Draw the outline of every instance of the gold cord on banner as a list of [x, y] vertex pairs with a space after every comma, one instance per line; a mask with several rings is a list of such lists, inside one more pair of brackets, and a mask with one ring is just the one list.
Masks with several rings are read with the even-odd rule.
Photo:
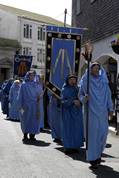
[[54, 74], [56, 70], [60, 57], [61, 57], [61, 79], [64, 79], [64, 63], [65, 57], [66, 55], [66, 59], [67, 65], [69, 69], [69, 73], [71, 74], [72, 73], [72, 69], [70, 63], [70, 61], [68, 53], [66, 49], [61, 49], [63, 48], [59, 49], [59, 50], [56, 60], [54, 67], [54, 69], [52, 73]]

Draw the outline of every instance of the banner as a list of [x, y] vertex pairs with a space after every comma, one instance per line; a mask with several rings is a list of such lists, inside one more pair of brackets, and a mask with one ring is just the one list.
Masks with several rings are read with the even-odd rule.
[[27, 72], [28, 70], [29, 72], [32, 62], [32, 56], [20, 55], [15, 55], [14, 58], [14, 75], [17, 75], [19, 77], [24, 77]]
[[46, 42], [46, 62], [45, 81], [46, 87], [58, 98], [60, 98], [60, 95], [61, 89], [66, 78], [68, 74], [70, 74], [75, 73], [77, 76], [78, 74], [79, 65], [80, 61], [81, 43], [81, 35], [83, 31], [82, 29], [74, 28], [62, 27], [50, 26], [46, 26]]

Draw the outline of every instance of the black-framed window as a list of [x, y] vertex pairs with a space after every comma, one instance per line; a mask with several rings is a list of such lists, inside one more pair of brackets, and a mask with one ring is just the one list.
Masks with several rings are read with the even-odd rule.
[[45, 32], [44, 32], [42, 27], [38, 27], [37, 35], [37, 39], [43, 41], [45, 40]]
[[32, 55], [32, 48], [27, 47], [23, 47], [22, 51], [23, 55]]
[[32, 39], [32, 25], [26, 24], [24, 24], [24, 38], [31, 39]]
[[42, 63], [42, 50], [43, 49], [39, 48], [37, 50], [37, 61], [41, 63]]

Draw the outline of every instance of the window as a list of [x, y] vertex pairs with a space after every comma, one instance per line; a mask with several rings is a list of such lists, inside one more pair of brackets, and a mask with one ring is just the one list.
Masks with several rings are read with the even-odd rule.
[[43, 64], [44, 62], [45, 64], [45, 50], [41, 48], [38, 48], [37, 51], [37, 61]]
[[26, 47], [24, 47], [23, 50], [22, 54], [23, 52], [23, 55], [32, 55], [32, 48]]
[[80, 0], [77, 0], [76, 3], [76, 12], [77, 16], [81, 11], [80, 6]]
[[26, 24], [24, 24], [24, 38], [31, 39], [32, 37], [32, 25]]
[[44, 32], [42, 27], [38, 27], [38, 33], [37, 31], [38, 39], [38, 40], [42, 40], [41, 41], [45, 40], [45, 32]]
[[45, 63], [45, 50], [43, 48], [43, 63]]
[[40, 61], [38, 62], [42, 63], [42, 49], [38, 48], [37, 51], [37, 61]]

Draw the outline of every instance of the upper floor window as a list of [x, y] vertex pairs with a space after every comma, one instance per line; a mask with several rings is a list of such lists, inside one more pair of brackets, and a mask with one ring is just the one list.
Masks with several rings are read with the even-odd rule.
[[32, 25], [26, 24], [24, 24], [24, 38], [31, 39], [32, 37]]
[[24, 47], [22, 51], [23, 55], [32, 55], [32, 48], [26, 47]]
[[44, 32], [42, 27], [38, 27], [37, 36], [39, 41], [40, 40], [42, 41], [45, 40], [45, 32]]
[[81, 0], [77, 0], [76, 3], [76, 13], [77, 15], [81, 12], [80, 1]]

